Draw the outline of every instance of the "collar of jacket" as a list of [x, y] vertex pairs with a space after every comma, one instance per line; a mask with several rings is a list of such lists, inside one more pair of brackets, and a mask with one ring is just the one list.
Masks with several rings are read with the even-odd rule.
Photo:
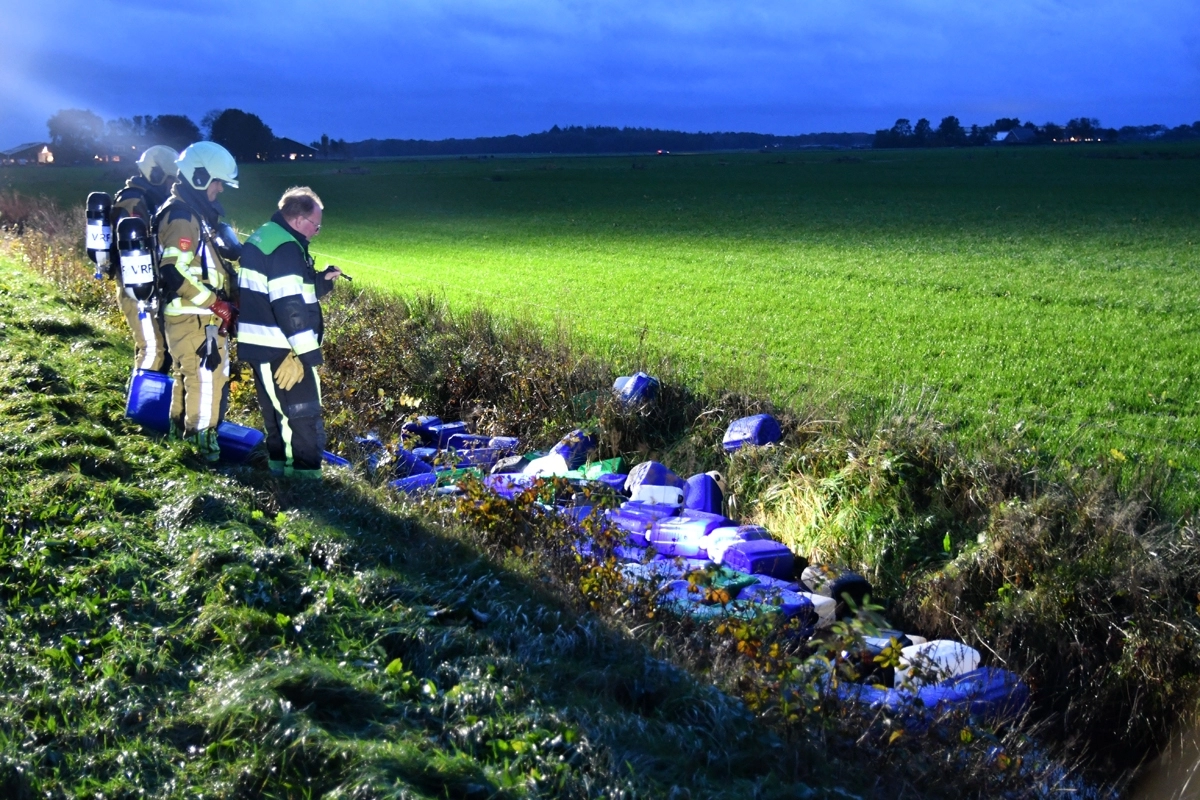
[[297, 231], [286, 221], [281, 212], [277, 211], [272, 216], [271, 221], [279, 225], [299, 242], [306, 255], [308, 251], [309, 240]]
[[184, 180], [178, 180], [171, 189], [171, 194], [181, 200], [196, 213], [201, 214], [209, 225], [215, 227], [218, 223], [220, 218], [225, 213], [223, 208], [219, 202], [209, 201], [206, 193], [192, 188]]

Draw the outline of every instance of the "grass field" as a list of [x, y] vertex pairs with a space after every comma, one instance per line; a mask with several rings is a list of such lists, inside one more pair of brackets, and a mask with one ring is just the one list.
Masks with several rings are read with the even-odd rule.
[[[1177, 467], [1176, 480], [1193, 486], [1200, 468], [1200, 389], [1195, 378], [1200, 337], [1195, 307], [1200, 289], [1200, 151], [1193, 146], [1142, 146], [673, 156], [668, 158], [553, 158], [366, 162], [367, 175], [336, 174], [337, 165], [321, 163], [244, 168], [241, 188], [222, 197], [240, 229], [255, 227], [287, 184], [310, 183], [327, 202], [325, 229], [313, 247], [321, 260], [342, 264], [358, 280], [406, 292], [435, 292], [457, 307], [477, 305], [565, 324], [622, 366], [664, 355], [697, 384], [746, 386], [786, 403], [818, 402], [870, 410], [920, 400], [967, 438], [1006, 438], [1021, 429], [1025, 442], [1070, 461], [1161, 458]], [[109, 188], [97, 170], [23, 170], [0, 171], [0, 185], [50, 193], [80, 204], [89, 188]]]

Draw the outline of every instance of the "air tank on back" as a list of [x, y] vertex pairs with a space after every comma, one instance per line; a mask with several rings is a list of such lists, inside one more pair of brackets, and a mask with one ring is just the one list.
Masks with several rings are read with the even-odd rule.
[[110, 221], [112, 198], [107, 192], [93, 192], [88, 195], [86, 207], [86, 221], [85, 244], [88, 256], [96, 264], [95, 279], [100, 280], [107, 276], [111, 270], [110, 257], [112, 242], [112, 233]]
[[117, 238], [122, 280], [126, 294], [139, 303], [139, 314], [145, 314], [145, 307], [154, 296], [156, 285], [153, 257], [153, 244], [146, 222], [138, 216], [130, 216], [121, 219], [117, 225]]

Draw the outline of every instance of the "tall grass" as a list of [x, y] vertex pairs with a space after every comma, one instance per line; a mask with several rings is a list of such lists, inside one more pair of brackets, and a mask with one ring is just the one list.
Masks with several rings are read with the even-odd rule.
[[[462, 313], [429, 298], [402, 301], [374, 291], [339, 291], [331, 299], [325, 380], [333, 440], [351, 454], [353, 437], [371, 427], [394, 439], [405, 416], [430, 412], [470, 419], [483, 431], [520, 434], [531, 447], [548, 445], [570, 427], [592, 424], [603, 431], [601, 455], [661, 459], [683, 472], [722, 469], [739, 515], [765, 523], [807, 558], [859, 568], [872, 579], [891, 619], [925, 634], [958, 637], [1032, 680], [1035, 715], [1010, 738], [971, 728], [965, 772], [927, 773], [947, 758], [940, 732], [893, 747], [884, 721], [820, 700], [821, 711], [788, 709], [789, 676], [809, 650], [772, 632], [739, 626], [726, 631], [649, 616], [653, 604], [630, 610], [614, 602], [608, 573], [564, 568], [568, 540], [520, 508], [429, 505], [424, 511], [510, 570], [587, 607], [593, 599], [612, 622], [648, 631], [660, 653], [738, 693], [806, 749], [816, 740], [834, 760], [864, 758], [900, 783], [925, 774], [927, 791], [985, 793], [993, 778], [1036, 794], [1054, 772], [1019, 740], [1029, 731], [1067, 763], [1084, 765], [1102, 780], [1121, 782], [1196, 706], [1200, 648], [1194, 599], [1200, 587], [1194, 520], [1169, 517], [1158, 502], [1162, 484], [1114, 455], [1094, 470], [1065, 469], [1014, 433], [968, 453], [957, 446], [921, 397], [869, 415], [835, 401], [803, 408], [685, 388], [675, 363], [649, 354], [640, 364], [664, 380], [660, 400], [640, 409], [623, 409], [602, 391], [616, 372], [566, 334], [547, 338], [537, 326], [500, 321], [482, 312]], [[169, 588], [178, 603], [206, 603], [187, 628], [194, 643], [239, 656], [219, 671], [259, 686], [242, 722], [209, 703], [198, 726], [219, 741], [251, 740], [267, 754], [252, 774], [297, 762], [304, 778], [310, 740], [319, 761], [328, 752], [284, 709], [262, 716], [283, 685], [296, 697], [309, 678], [259, 676], [238, 659], [279, 646], [295, 658], [293, 631], [322, 635], [320, 652], [387, 665], [399, 657], [398, 680], [419, 695], [422, 678], [437, 678], [436, 659], [414, 643], [433, 634], [409, 630], [375, 656], [367, 632], [347, 634], [348, 619], [328, 615], [336, 607], [412, 608], [421, 596], [386, 570], [410, 561], [412, 571], [443, 566], [435, 537], [413, 551], [406, 543], [415, 533], [371, 487], [351, 482], [326, 502], [248, 478], [244, 494], [208, 487], [161, 506], [155, 517], [168, 533]], [[12, 451], [54, 470], [75, 462], [97, 477], [131, 475], [146, 467], [130, 453], [113, 456], [82, 422], [69, 457], [56, 459], [33, 443]], [[721, 432], [734, 417], [765, 410], [778, 414], [788, 434], [782, 445], [726, 457], [720, 447]], [[434, 618], [481, 624], [475, 598], [488, 593], [475, 566], [432, 591]], [[28, 365], [20, 378], [55, 401], [64, 421], [80, 414], [49, 368]], [[659, 708], [664, 701], [628, 675], [606, 689], [618, 703]], [[1042, 766], [1036, 777], [1017, 766], [993, 774], [988, 738]], [[18, 503], [76, 515], [80, 508], [43, 489]], [[469, 752], [499, 764], [508, 752], [484, 735]], [[84, 329], [50, 326], [35, 315], [28, 328], [71, 338]], [[155, 457], [178, 466], [181, 453], [163, 448]], [[618, 742], [620, 721], [607, 720], [607, 742]], [[322, 668], [336, 696], [345, 680]], [[150, 652], [137, 658], [148, 665], [164, 657]], [[315, 520], [292, 526], [295, 512]], [[369, 571], [361, 590], [352, 575]]]

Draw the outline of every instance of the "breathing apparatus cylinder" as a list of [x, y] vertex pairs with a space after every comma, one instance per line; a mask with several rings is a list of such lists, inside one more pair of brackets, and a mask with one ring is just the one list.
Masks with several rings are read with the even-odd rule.
[[107, 276], [110, 269], [110, 256], [112, 244], [112, 233], [110, 219], [112, 204], [112, 197], [106, 192], [93, 192], [88, 195], [86, 207], [86, 223], [85, 244], [88, 256], [96, 264], [95, 279], [100, 280]]
[[117, 238], [122, 278], [124, 289], [127, 295], [138, 302], [139, 315], [144, 315], [146, 306], [154, 297], [156, 286], [152, 240], [146, 222], [138, 216], [130, 216], [120, 220], [117, 226]]

